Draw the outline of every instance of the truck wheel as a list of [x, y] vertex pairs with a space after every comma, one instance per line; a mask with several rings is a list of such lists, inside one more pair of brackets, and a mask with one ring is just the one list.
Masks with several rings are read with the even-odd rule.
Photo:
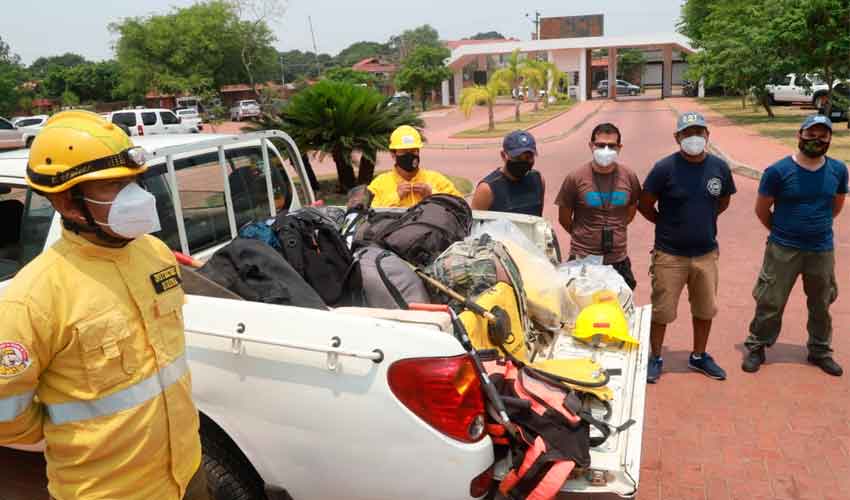
[[216, 425], [202, 416], [202, 423], [200, 433], [203, 453], [202, 464], [207, 475], [208, 485], [214, 500], [267, 500], [264, 490], [263, 482], [248, 460], [226, 434]]
[[34, 140], [34, 137], [28, 137], [25, 144], [26, 149], [30, 149], [32, 144]]

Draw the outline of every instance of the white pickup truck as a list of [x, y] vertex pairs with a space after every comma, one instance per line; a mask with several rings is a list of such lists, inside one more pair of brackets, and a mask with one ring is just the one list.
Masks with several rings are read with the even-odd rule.
[[[817, 109], [823, 108], [828, 97], [829, 91], [829, 85], [825, 82], [817, 75], [812, 74], [800, 75], [792, 73], [785, 76], [784, 80], [777, 84], [767, 86], [768, 95], [773, 103], [793, 103], [797, 102], [810, 103]], [[834, 82], [833, 88], [837, 86], [843, 82], [839, 81]]]
[[[404, 311], [394, 320], [358, 316], [342, 310], [326, 311], [190, 295], [184, 311], [189, 362], [193, 377], [194, 398], [201, 413], [205, 465], [218, 500], [274, 499], [455, 499], [481, 497], [506, 471], [507, 463], [495, 459], [493, 444], [486, 435], [463, 439], [465, 415], [451, 381], [471, 363], [457, 339], [417, 311]], [[172, 248], [203, 260], [227, 243], [244, 222], [315, 201], [294, 142], [283, 132], [264, 132], [235, 136], [166, 135], [134, 138], [147, 151], [150, 168], [140, 181], [157, 199], [163, 230], [156, 234]], [[632, 317], [632, 333], [640, 339], [640, 347], [588, 350], [564, 334], [543, 356], [591, 356], [609, 370], [622, 370], [608, 382], [614, 392], [610, 420], [615, 425], [633, 418], [636, 424], [591, 450], [592, 466], [568, 481], [563, 491], [631, 497], [636, 493], [639, 476], [650, 312], [643, 306]], [[0, 154], [0, 207], [3, 225], [0, 229], [0, 293], [23, 265], [60, 237], [60, 220], [46, 200], [26, 188], [24, 179], [27, 151]], [[474, 213], [477, 222], [506, 216], [542, 248], [552, 250], [553, 237], [550, 225], [543, 218], [483, 212]], [[401, 395], [393, 390], [393, 378], [416, 372], [414, 392]], [[259, 174], [262, 190], [246, 184], [240, 169]], [[415, 413], [408, 405], [412, 398], [427, 401], [426, 410]], [[393, 369], [404, 359], [405, 371]]]

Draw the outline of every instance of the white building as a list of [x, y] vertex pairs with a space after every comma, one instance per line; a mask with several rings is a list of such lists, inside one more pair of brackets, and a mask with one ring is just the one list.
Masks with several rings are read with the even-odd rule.
[[[571, 76], [570, 82], [578, 100], [586, 100], [592, 96], [591, 67], [591, 51], [597, 49], [608, 49], [608, 61], [614, 62], [608, 65], [608, 98], [616, 98], [617, 49], [632, 48], [646, 51], [648, 55], [644, 72], [645, 84], [660, 85], [662, 98], [672, 96], [672, 84], [680, 82], [685, 67], [681, 56], [695, 52], [687, 38], [677, 33], [637, 36], [610, 36], [519, 41], [498, 41], [458, 46], [453, 49], [448, 64], [453, 73], [452, 79], [443, 82], [442, 96], [444, 106], [453, 103], [464, 87], [485, 82], [488, 75], [503, 64], [505, 59], [515, 50], [529, 57], [540, 57], [552, 62], [562, 71]], [[678, 57], [674, 58], [674, 51]]]

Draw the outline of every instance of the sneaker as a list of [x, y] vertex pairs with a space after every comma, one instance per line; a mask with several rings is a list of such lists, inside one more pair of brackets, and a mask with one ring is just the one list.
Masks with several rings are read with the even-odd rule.
[[726, 376], [726, 372], [716, 364], [712, 357], [708, 353], [704, 353], [699, 357], [695, 357], [694, 353], [691, 353], [688, 362], [688, 367], [693, 370], [698, 371], [715, 380], [725, 380]]
[[663, 360], [661, 356], [653, 356], [651, 355], [649, 360], [647, 372], [647, 382], [652, 384], [656, 383], [660, 376], [662, 371], [663, 365]]
[[765, 347], [760, 347], [753, 350], [749, 350], [744, 357], [742, 364], [742, 370], [749, 373], [753, 373], [758, 371], [760, 367], [765, 361]]
[[830, 375], [835, 376], [842, 376], [843, 370], [841, 366], [832, 359], [834, 358], [827, 356], [828, 357], [813, 358], [810, 354], [807, 359], [809, 363], [813, 364], [821, 368], [825, 372]]

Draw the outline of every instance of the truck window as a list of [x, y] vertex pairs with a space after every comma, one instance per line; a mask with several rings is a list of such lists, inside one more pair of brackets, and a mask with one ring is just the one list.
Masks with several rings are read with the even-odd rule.
[[162, 123], [166, 125], [177, 124], [180, 122], [173, 113], [169, 112], [160, 112], [160, 116], [162, 120]]
[[22, 268], [42, 251], [54, 216], [54, 211], [47, 199], [21, 186], [0, 185], [0, 220], [5, 221], [0, 227], [0, 281], [11, 279]]
[[141, 114], [143, 125], [148, 126], [155, 125], [157, 122], [157, 117], [155, 112], [142, 112]]
[[112, 122], [117, 124], [121, 124], [125, 125], [130, 128], [135, 127], [137, 123], [136, 116], [134, 112], [130, 112], [126, 113], [114, 113], [112, 116]]
[[792, 83], [793, 77], [789, 75], [790, 76], [786, 76], [784, 80], [782, 81], [781, 85], [786, 86], [790, 86]]
[[15, 128], [11, 123], [4, 119], [0, 118], [0, 130], [11, 130]]
[[[224, 181], [218, 162], [218, 153], [211, 152], [175, 161], [175, 169], [190, 253], [196, 253], [226, 242], [231, 239], [224, 188]], [[268, 198], [266, 194], [264, 176], [256, 177], [262, 156], [260, 147], [250, 147], [226, 151], [228, 178], [233, 202], [237, 228], [248, 222], [269, 217]], [[162, 230], [155, 234], [173, 250], [180, 250], [176, 215], [168, 183], [166, 164], [158, 164], [151, 167], [142, 177], [141, 184], [156, 196]], [[273, 182], [277, 211], [288, 207], [292, 199], [287, 176], [275, 154], [270, 150], [273, 167]], [[264, 199], [260, 199], [259, 186], [262, 182]]]

